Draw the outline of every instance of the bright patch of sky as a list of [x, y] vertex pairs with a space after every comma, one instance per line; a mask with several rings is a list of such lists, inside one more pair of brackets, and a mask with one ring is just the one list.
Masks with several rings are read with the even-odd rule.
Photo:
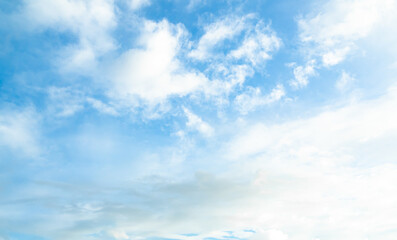
[[189, 0], [28, 0], [0, 1], [0, 240], [25, 239], [64, 239], [221, 240], [229, 239], [262, 240], [396, 239], [397, 229], [397, 112], [397, 0], [324, 0], [318, 1], [264, 0]]

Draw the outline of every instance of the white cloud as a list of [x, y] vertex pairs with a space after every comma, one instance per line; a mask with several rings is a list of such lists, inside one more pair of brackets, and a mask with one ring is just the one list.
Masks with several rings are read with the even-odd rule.
[[253, 76], [257, 69], [261, 69], [266, 61], [272, 58], [272, 54], [280, 48], [282, 41], [270, 27], [270, 25], [265, 25], [262, 21], [258, 21], [253, 13], [239, 17], [234, 15], [229, 15], [219, 19], [214, 22], [209, 24], [204, 27], [205, 32], [188, 55], [190, 57], [194, 59], [199, 60], [206, 64], [204, 72], [208, 75], [211, 80], [205, 87], [203, 91], [207, 97], [211, 97], [219, 105], [229, 104], [228, 95], [238, 87], [243, 87], [245, 80], [249, 77]]
[[269, 104], [273, 103], [280, 100], [281, 98], [285, 96], [285, 94], [284, 87], [280, 84], [273, 89], [272, 90], [270, 94], [266, 95], [262, 95], [261, 90], [258, 88], [248, 88], [248, 91], [241, 94], [237, 96], [235, 100], [235, 105], [236, 103], [237, 107], [242, 114], [245, 114], [256, 109], [258, 107]]
[[88, 97], [86, 92], [78, 90], [74, 88], [70, 87], [50, 87], [47, 89], [49, 98], [48, 97], [47, 107], [50, 115], [60, 117], [69, 117], [74, 115], [84, 110], [87, 104], [101, 113], [116, 116], [120, 115], [119, 114], [117, 107], [119, 107], [117, 104], [105, 103], [99, 100], [89, 96]]
[[367, 0], [359, 1], [351, 0], [347, 1], [337, 0], [329, 0], [321, 8], [314, 11], [306, 17], [300, 19], [298, 22], [300, 33], [300, 37], [303, 42], [309, 44], [305, 51], [310, 52], [315, 55], [322, 57], [322, 65], [328, 66], [336, 65], [345, 59], [348, 54], [354, 47], [357, 40], [367, 37], [376, 26], [382, 23], [382, 19], [393, 14], [396, 5], [394, 0]]
[[251, 14], [246, 16], [240, 17], [230, 16], [226, 17], [206, 26], [204, 30], [205, 30], [205, 34], [201, 37], [197, 45], [197, 47], [190, 52], [189, 56], [196, 59], [201, 60], [205, 60], [213, 56], [213, 48], [220, 44], [227, 39], [231, 39], [240, 34], [246, 27], [247, 21], [253, 17]]
[[207, 137], [209, 137], [213, 135], [214, 131], [214, 129], [207, 123], [203, 121], [200, 117], [196, 115], [186, 108], [183, 108], [183, 109], [188, 121], [187, 120], [186, 126], [193, 130], [197, 131], [203, 135]]
[[[259, 123], [239, 127], [239, 132], [227, 148], [220, 150], [239, 162], [235, 164], [240, 174], [257, 174], [258, 191], [266, 195], [269, 199], [255, 205], [258, 213], [255, 226], [260, 227], [258, 233], [267, 229], [275, 229], [282, 232], [283, 239], [314, 239], [321, 236], [333, 236], [337, 238], [362, 239], [369, 235], [376, 236], [383, 236], [388, 239], [393, 239], [393, 223], [397, 220], [394, 216], [395, 211], [389, 212], [393, 199], [397, 199], [397, 195], [393, 193], [395, 187], [391, 182], [397, 169], [395, 162], [397, 152], [391, 143], [397, 140], [397, 115], [394, 110], [397, 103], [397, 88], [390, 88], [388, 93], [376, 99], [350, 103], [343, 107], [336, 109], [325, 108], [323, 112], [312, 117], [274, 125]], [[274, 186], [282, 182], [293, 185], [292, 189]], [[260, 234], [253, 235], [253, 239], [268, 239]], [[258, 185], [269, 183], [269, 188], [262, 188]], [[370, 194], [374, 190], [377, 194]], [[320, 224], [326, 228], [319, 228]], [[364, 231], [362, 226], [367, 226]]]
[[[320, 238], [326, 236], [336, 239], [360, 240], [372, 235], [374, 239], [394, 240], [397, 215], [395, 204], [397, 200], [397, 172], [395, 143], [397, 139], [397, 115], [394, 110], [397, 103], [397, 88], [391, 88], [388, 93], [377, 98], [350, 103], [342, 107], [327, 107], [310, 117], [273, 124], [267, 124], [262, 120], [245, 124], [226, 126], [218, 132], [229, 130], [228, 136], [218, 139], [221, 143], [205, 149], [197, 158], [191, 157], [181, 169], [182, 177], [167, 178], [155, 177], [132, 179], [130, 167], [126, 170], [129, 181], [123, 184], [107, 182], [105, 189], [102, 185], [87, 185], [84, 191], [72, 184], [63, 189], [57, 186], [57, 191], [50, 191], [44, 186], [29, 191], [48, 193], [47, 198], [43, 197], [34, 201], [38, 208], [48, 209], [48, 198], [56, 202], [51, 205], [52, 215], [45, 218], [35, 218], [34, 214], [22, 216], [25, 221], [34, 220], [40, 224], [34, 225], [36, 232], [45, 232], [47, 237], [53, 239], [78, 239], [83, 236], [105, 233], [113, 234], [114, 237], [136, 239], [165, 238], [191, 240], [201, 240], [210, 238], [229, 239], [239, 236], [249, 239], [282, 240], [290, 239], [303, 240]], [[113, 156], [118, 149], [113, 149], [108, 133], [95, 134], [73, 142], [85, 152], [105, 151], [107, 144], [110, 149], [108, 156]], [[208, 132], [208, 127], [201, 127], [205, 122], [185, 108], [188, 124], [194, 131]], [[86, 190], [94, 200], [103, 202], [100, 207], [90, 204], [75, 204], [73, 209], [64, 209], [65, 202], [81, 202]], [[166, 172], [174, 170], [169, 165], [158, 163], [159, 171]], [[16, 203], [7, 205], [7, 209], [21, 206]], [[160, 154], [163, 162], [171, 156]], [[17, 218], [7, 211], [3, 216]], [[60, 192], [68, 198], [59, 197]], [[80, 224], [88, 221], [95, 224]], [[194, 232], [193, 236], [183, 235]], [[198, 171], [204, 169], [209, 172]]]
[[[229, 147], [217, 149], [217, 155], [210, 151], [195, 161], [191, 159], [185, 171], [195, 172], [201, 166], [219, 165], [224, 169], [216, 174], [199, 172], [192, 178], [178, 180], [150, 178], [124, 188], [118, 185], [116, 189], [123, 197], [129, 196], [127, 202], [121, 197], [115, 202], [105, 204], [99, 212], [100, 216], [107, 215], [107, 221], [85, 229], [86, 234], [97, 231], [112, 230], [108, 223], [112, 222], [117, 226], [114, 230], [132, 239], [146, 239], [152, 237], [193, 240], [205, 239], [210, 237], [225, 239], [241, 236], [247, 239], [261, 239], [278, 240], [295, 239], [299, 240], [314, 239], [329, 236], [339, 239], [364, 239], [369, 235], [389, 240], [394, 239], [393, 229], [397, 220], [394, 206], [397, 199], [395, 184], [390, 184], [397, 180], [397, 167], [395, 163], [396, 150], [393, 144], [397, 138], [397, 116], [393, 110], [397, 102], [396, 88], [391, 88], [389, 92], [379, 98], [350, 103], [343, 107], [337, 108], [328, 107], [315, 116], [272, 125], [259, 122], [244, 125], [227, 127], [233, 129], [228, 139], [219, 139]], [[185, 108], [186, 115], [192, 114], [192, 129], [197, 129], [202, 120]], [[181, 233], [196, 233], [192, 237]], [[236, 160], [230, 162], [225, 156]], [[383, 146], [381, 152], [378, 146]]]
[[327, 67], [335, 65], [342, 61], [346, 58], [346, 56], [351, 49], [351, 47], [347, 46], [345, 47], [333, 50], [323, 54], [322, 57], [322, 59], [323, 65]]
[[148, 21], [145, 22], [143, 32], [139, 39], [140, 47], [132, 49], [126, 52], [117, 60], [111, 77], [114, 81], [115, 89], [112, 93], [114, 97], [128, 100], [135, 104], [141, 101], [150, 105], [161, 103], [169, 97], [174, 96], [184, 96], [200, 89], [207, 83], [207, 78], [202, 74], [195, 71], [186, 69], [182, 62], [178, 58], [179, 51], [185, 34], [183, 27], [180, 25], [173, 25], [165, 20], [157, 23]]
[[50, 87], [47, 89], [49, 97], [49, 101], [48, 108], [50, 112], [56, 116], [61, 117], [66, 117], [71, 116], [80, 111], [84, 109], [83, 99], [82, 97], [83, 93], [72, 89], [67, 87]]
[[[317, 157], [318, 162], [324, 156], [335, 155], [337, 159], [341, 149], [346, 149], [353, 146], [357, 146], [384, 136], [397, 132], [397, 114], [393, 112], [394, 107], [397, 102], [396, 93], [397, 88], [391, 88], [387, 94], [379, 99], [364, 101], [352, 104], [340, 109], [326, 111], [314, 117], [308, 119], [295, 121], [273, 126], [267, 126], [263, 124], [258, 124], [249, 128], [244, 134], [234, 140], [229, 150], [231, 156], [238, 158], [248, 155], [253, 155], [270, 150], [275, 152], [300, 155], [304, 156], [307, 154]], [[307, 156], [307, 160], [313, 157]]]
[[81, 72], [80, 71], [94, 68], [97, 58], [116, 47], [110, 32], [116, 25], [116, 18], [114, 12], [113, 0], [94, 0], [90, 1], [80, 0], [25, 0], [24, 5], [19, 15], [15, 16], [23, 25], [39, 31], [47, 29], [64, 32], [69, 32], [75, 34], [78, 38], [78, 43], [70, 45], [60, 51], [59, 66], [61, 70]]
[[115, 116], [119, 115], [119, 114], [115, 108], [106, 104], [99, 100], [89, 97], [85, 100], [90, 104], [91, 104], [93, 108], [94, 108], [100, 112], [111, 115]]
[[199, 5], [204, 3], [206, 1], [204, 0], [205, 1], [201, 0], [189, 0], [189, 4], [187, 5], [187, 9], [190, 10], [191, 10], [198, 6]]
[[137, 10], [143, 7], [148, 6], [152, 3], [151, 2], [150, 0], [129, 0], [129, 3], [132, 10]]
[[294, 75], [294, 79], [290, 81], [290, 85], [295, 88], [298, 89], [304, 87], [309, 83], [308, 79], [316, 74], [315, 67], [315, 61], [313, 60], [311, 60], [306, 63], [306, 66], [295, 66], [295, 64], [290, 65], [294, 67], [293, 73]]
[[266, 26], [264, 27], [262, 23], [258, 23], [255, 27], [255, 29], [252, 33], [248, 33], [245, 37], [241, 45], [236, 49], [231, 51], [227, 56], [237, 59], [244, 59], [249, 62], [254, 66], [264, 62], [266, 60], [271, 59], [271, 53], [278, 50], [281, 44], [281, 40], [277, 36], [270, 28], [270, 26]]
[[[189, 56], [198, 60], [206, 60], [214, 58], [227, 62], [227, 60], [243, 60], [254, 66], [264, 62], [272, 58], [271, 54], [278, 50], [281, 44], [281, 39], [277, 37], [276, 33], [270, 28], [270, 25], [266, 25], [261, 21], [257, 21], [255, 24], [255, 17], [252, 13], [241, 17], [233, 16], [227, 16], [216, 21], [204, 27], [205, 33], [199, 40], [196, 47], [189, 53]], [[233, 44], [225, 49], [224, 44], [223, 43], [227, 40], [233, 43]]]
[[[95, 175], [85, 176], [82, 184], [58, 184], [55, 191], [42, 186], [22, 191], [29, 203], [14, 199], [1, 206], [1, 221], [7, 228], [16, 222], [35, 223], [12, 226], [12, 231], [17, 228], [42, 234], [51, 239], [68, 239], [101, 238], [101, 232], [120, 239], [147, 239], [151, 237], [163, 237], [196, 240], [212, 238], [230, 239], [237, 236], [253, 239], [283, 240], [290, 239], [299, 240], [329, 238], [338, 239], [361, 240], [370, 237], [384, 240], [395, 239], [397, 188], [397, 173], [395, 144], [397, 137], [397, 90], [393, 87], [389, 93], [377, 99], [351, 103], [340, 108], [329, 107], [311, 117], [275, 124], [267, 124], [263, 119], [240, 127], [226, 126], [230, 133], [219, 138], [222, 148], [215, 145], [203, 149], [201, 153], [190, 158], [181, 177], [167, 179], [155, 177], [134, 179], [135, 165], [130, 165], [132, 156], [137, 156], [140, 164], [165, 172], [174, 171], [169, 165], [163, 163], [171, 156], [159, 153], [161, 161], [144, 161], [132, 151], [128, 153], [128, 163], [124, 165], [126, 174], [113, 170], [119, 156], [118, 143], [124, 141], [94, 128], [91, 133], [73, 137], [71, 141], [85, 157], [92, 155]], [[117, 97], [157, 104], [172, 96], [184, 96], [199, 91], [214, 95], [231, 90], [234, 86], [243, 84], [246, 77], [253, 73], [251, 67], [245, 64], [216, 66], [221, 77], [210, 82], [201, 74], [185, 67], [179, 57], [184, 28], [163, 21], [158, 23], [146, 22], [139, 46], [124, 53], [116, 64], [112, 78], [115, 88], [113, 94]], [[0, 145], [31, 156], [37, 154], [36, 124], [31, 122], [37, 117], [33, 114], [12, 112], [0, 115]], [[263, 96], [258, 89], [250, 88], [249, 92], [239, 96], [236, 100], [246, 110], [281, 99], [285, 93], [280, 84], [268, 95]], [[188, 129], [213, 137], [214, 129], [201, 118], [185, 108]], [[293, 87], [304, 87], [308, 82], [308, 77], [315, 75], [315, 63], [309, 61], [306, 66], [295, 66]], [[88, 103], [100, 111], [111, 114], [117, 113], [111, 106], [93, 98], [77, 97], [75, 106], [80, 106], [81, 102]], [[53, 98], [60, 96], [61, 115], [73, 114], [76, 110], [70, 102], [62, 102], [63, 95], [69, 95], [69, 89], [53, 89]], [[323, 58], [323, 65], [330, 66], [342, 61], [346, 54], [337, 51]], [[234, 57], [248, 59], [253, 65], [259, 60], [251, 55], [250, 45], [242, 44], [242, 50]], [[82, 195], [103, 201], [100, 207], [87, 203], [80, 203]], [[341, 77], [341, 86], [346, 87], [352, 78], [347, 73]], [[226, 32], [220, 37], [213, 36], [215, 44], [234, 34]], [[117, 175], [124, 185], [97, 172]], [[88, 51], [81, 56], [81, 64], [95, 55]], [[41, 211], [28, 212], [21, 207], [48, 210], [44, 218]], [[89, 184], [92, 178], [100, 178], [105, 184]], [[194, 177], [190, 176], [201, 168], [217, 174], [198, 172]], [[18, 208], [19, 215], [9, 213], [8, 208]], [[99, 157], [106, 159], [107, 165], [98, 165]], [[88, 160], [72, 169], [90, 164]], [[135, 142], [128, 142], [124, 147], [131, 148]], [[182, 233], [197, 233], [193, 236], [179, 235]], [[86, 192], [81, 190], [83, 184], [88, 185]], [[31, 198], [31, 192], [35, 192], [38, 198]], [[61, 176], [55, 179], [70, 180]]]
[[[349, 0], [345, 1], [339, 0], [326, 0], [324, 3], [315, 7], [306, 15], [298, 19], [299, 38], [302, 44], [301, 51], [309, 61], [305, 66], [299, 66], [294, 69], [295, 80], [291, 81], [291, 85], [296, 88], [300, 88], [308, 85], [308, 77], [315, 75], [315, 69], [320, 69], [323, 67], [331, 67], [341, 63], [350, 55], [358, 50], [361, 55], [365, 55], [367, 51], [373, 51], [382, 53], [382, 58], [387, 58], [387, 54], [394, 51], [394, 45], [390, 46], [390, 42], [395, 42], [396, 34], [391, 22], [395, 22], [395, 13], [397, 5], [395, 0], [361, 0], [363, 1]], [[386, 50], [381, 46], [386, 45]]]
[[336, 83], [336, 85], [335, 85], [338, 90], [343, 92], [344, 91], [345, 91], [351, 87], [352, 87], [352, 84], [357, 80], [354, 77], [344, 71], [343, 71], [340, 77]]
[[[182, 24], [171, 24], [166, 20], [155, 22], [144, 19], [138, 19], [141, 23], [142, 28], [133, 48], [123, 52], [119, 57], [112, 61], [107, 54], [116, 49], [117, 45], [112, 35], [112, 31], [117, 27], [116, 6], [113, 0], [64, 0], [54, 1], [44, 0], [32, 1], [26, 0], [18, 16], [32, 29], [42, 31], [48, 29], [56, 31], [70, 33], [77, 36], [77, 42], [68, 45], [58, 50], [58, 60], [55, 61], [63, 72], [71, 72], [83, 75], [95, 76], [95, 80], [109, 89], [108, 94], [120, 108], [133, 108], [145, 106], [146, 111], [148, 116], [155, 117], [170, 108], [167, 100], [173, 97], [182, 97], [195, 94], [204, 94], [206, 100], [211, 99], [221, 105], [228, 102], [228, 96], [236, 86], [241, 86], [246, 78], [254, 74], [253, 67], [271, 58], [271, 54], [279, 48], [281, 41], [272, 30], [261, 22], [254, 24], [254, 15], [236, 16], [227, 16], [204, 27], [205, 32], [198, 42], [195, 48], [191, 51], [191, 43], [186, 39], [189, 35]], [[217, 55], [212, 53], [215, 47], [227, 40], [235, 41], [235, 37], [239, 38], [232, 51], [222, 60], [207, 67], [203, 72], [187, 67], [186, 61], [187, 55], [197, 59], [206, 60], [212, 56]], [[71, 115], [82, 109], [82, 103], [65, 104], [65, 111], [59, 115]], [[130, 4], [133, 9], [138, 9], [151, 3], [146, 0], [130, 0]], [[95, 107], [99, 107], [99, 103], [91, 100], [87, 102]], [[105, 64], [111, 63], [109, 68]], [[243, 60], [238, 63], [234, 60]], [[105, 112], [110, 113], [109, 109]]]
[[204, 87], [203, 91], [206, 97], [214, 99], [221, 105], [228, 102], [227, 96], [234, 91], [236, 87], [242, 87], [247, 77], [253, 76], [254, 70], [249, 66], [245, 64], [230, 64], [220, 64], [214, 64], [215, 69], [210, 69], [214, 72], [211, 81]]
[[39, 156], [41, 152], [41, 148], [39, 144], [39, 140], [38, 125], [39, 117], [34, 112], [30, 110], [20, 111], [4, 111], [3, 109], [0, 113], [0, 148], [4, 147], [10, 150], [17, 155], [21, 154], [23, 157], [34, 158]]

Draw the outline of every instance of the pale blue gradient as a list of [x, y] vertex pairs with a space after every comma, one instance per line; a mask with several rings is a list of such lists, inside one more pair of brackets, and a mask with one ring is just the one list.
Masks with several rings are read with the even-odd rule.
[[[397, 153], [394, 146], [397, 139], [396, 110], [397, 32], [392, 28], [397, 2], [366, 0], [355, 5], [338, 1], [253, 0], [249, 1], [231, 0], [211, 1], [153, 0], [133, 10], [130, 6], [131, 0], [0, 0], [0, 240], [29, 239], [144, 239], [148, 240], [177, 239], [201, 240], [246, 239], [282, 240], [287, 239], [391, 239], [396, 236], [396, 209], [384, 209], [365, 197], [375, 192], [387, 207], [395, 198], [393, 182], [397, 167]], [[192, 54], [211, 27], [221, 23], [233, 33], [223, 39], [212, 37], [201, 60]], [[233, 57], [231, 53], [250, 40], [260, 42], [260, 34], [274, 38], [263, 44], [265, 56], [257, 49], [243, 57]], [[313, 72], [305, 75], [307, 82], [295, 88], [293, 84], [300, 67], [309, 66], [313, 60]], [[334, 64], [326, 65], [323, 54], [348, 48], [347, 53]], [[330, 29], [345, 15], [344, 8], [349, 13], [361, 9], [356, 15], [352, 14], [334, 33]], [[239, 83], [232, 82], [239, 77], [230, 71], [239, 66], [246, 66], [247, 72]], [[159, 76], [149, 77], [170, 56], [171, 62]], [[303, 39], [303, 23], [308, 23], [313, 31], [311, 40]], [[174, 67], [178, 70], [170, 73], [170, 82], [162, 85], [169, 69]], [[202, 85], [191, 87], [185, 85], [197, 77]], [[152, 57], [146, 66], [138, 66], [145, 56]], [[147, 45], [159, 32], [164, 34], [152, 45]], [[343, 226], [344, 221], [352, 225], [350, 230]], [[180, 75], [183, 80], [172, 84]], [[221, 29], [212, 34], [223, 34]], [[177, 47], [170, 45], [175, 39]], [[77, 56], [75, 63], [70, 56]]]

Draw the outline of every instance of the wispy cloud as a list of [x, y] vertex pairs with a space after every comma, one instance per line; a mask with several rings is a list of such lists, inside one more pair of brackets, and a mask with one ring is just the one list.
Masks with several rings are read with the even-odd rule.
[[[238, 158], [248, 155], [257, 154], [266, 151], [273, 151], [291, 154], [315, 154], [311, 157], [307, 156], [307, 160], [316, 158], [316, 154], [320, 154], [319, 158], [324, 154], [338, 155], [339, 150], [348, 148], [350, 144], [362, 144], [388, 134], [397, 130], [397, 126], [394, 120], [397, 116], [392, 110], [393, 106], [396, 101], [395, 94], [396, 88], [390, 88], [388, 94], [377, 99], [352, 104], [342, 108], [324, 112], [313, 117], [305, 120], [294, 121], [283, 124], [272, 126], [267, 126], [263, 124], [258, 124], [250, 128], [243, 133], [241, 137], [235, 139], [229, 149], [230, 156]], [[339, 156], [335, 156], [335, 159], [349, 159]]]
[[37, 31], [45, 31], [48, 29], [55, 31], [73, 33], [78, 39], [77, 43], [69, 45], [59, 50], [60, 57], [57, 59], [59, 68], [64, 71], [70, 71], [81, 74], [87, 71], [92, 71], [97, 63], [97, 58], [111, 50], [116, 49], [116, 43], [109, 32], [116, 26], [116, 21], [114, 2], [106, 0], [82, 1], [84, 0], [62, 0], [56, 1], [42, 0], [36, 1], [25, 1], [22, 8], [19, 13], [13, 16], [19, 24], [29, 29]]
[[106, 104], [101, 101], [100, 100], [89, 97], [85, 100], [90, 104], [91, 104], [93, 108], [97, 109], [98, 111], [103, 113], [115, 116], [119, 115], [119, 114], [115, 108]]
[[335, 85], [338, 90], [343, 92], [347, 90], [352, 87], [353, 83], [357, 80], [354, 77], [344, 71], [343, 71], [340, 77], [336, 83], [336, 85]]
[[80, 91], [76, 91], [70, 88], [54, 87], [48, 87], [49, 102], [52, 104], [49, 104], [49, 111], [56, 116], [63, 117], [67, 117], [73, 115], [78, 112], [84, 110], [83, 93]]
[[395, 7], [395, 2], [391, 0], [377, 1], [371, 0], [359, 1], [344, 1], [332, 0], [326, 2], [322, 9], [312, 12], [309, 16], [299, 19], [298, 24], [300, 31], [300, 37], [303, 42], [308, 44], [308, 49], [313, 48], [307, 52], [321, 57], [323, 66], [332, 66], [342, 62], [355, 46], [355, 42], [360, 39], [367, 37], [377, 24], [381, 24], [381, 19], [392, 12]]
[[186, 124], [187, 127], [196, 131], [197, 131], [207, 137], [213, 135], [214, 131], [214, 130], [209, 124], [205, 122], [199, 117], [190, 111], [186, 108], [183, 108], [183, 110], [188, 120]]
[[24, 0], [1, 2], [0, 50], [0, 239], [136, 239], [225, 240], [350, 239], [395, 240], [397, 189], [396, 143], [397, 139], [397, 96], [395, 63], [397, 58], [395, 20], [396, 0], [325, 0], [320, 3], [287, 1], [228, 1], [74, 0]]
[[30, 109], [26, 109], [22, 111], [14, 111], [2, 109], [0, 113], [0, 145], [1, 147], [0, 152], [0, 156], [6, 157], [1, 153], [9, 149], [15, 154], [18, 155], [32, 159], [39, 157], [43, 150], [40, 144], [40, 123], [40, 116], [36, 114], [34, 110]]
[[128, 0], [131, 8], [133, 10], [137, 10], [143, 7], [148, 6], [152, 3], [151, 2], [150, 0]]
[[236, 103], [237, 107], [241, 113], [245, 114], [256, 109], [257, 108], [261, 106], [270, 104], [275, 102], [278, 101], [286, 95], [285, 91], [283, 86], [279, 84], [267, 95], [262, 95], [261, 90], [258, 88], [249, 88], [248, 91], [241, 94], [237, 96], [235, 100], [235, 105]]
[[226, 17], [208, 25], [204, 27], [205, 32], [203, 36], [198, 40], [197, 47], [190, 52], [190, 57], [195, 58], [199, 60], [204, 60], [213, 57], [214, 53], [213, 52], [214, 48], [225, 40], [232, 39], [238, 35], [243, 31], [246, 30], [246, 25], [253, 16], [251, 15], [241, 17], [235, 16], [226, 16]]

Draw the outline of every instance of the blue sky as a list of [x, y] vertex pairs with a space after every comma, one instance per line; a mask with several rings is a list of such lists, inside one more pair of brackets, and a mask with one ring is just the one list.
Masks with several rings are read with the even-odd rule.
[[395, 239], [397, 235], [397, 186], [397, 149], [397, 46], [397, 2], [393, 0], [322, 0], [318, 1], [232, 0], [20, 0], [14, 1], [0, 0], [0, 240], [29, 239], [62, 239], [222, 240], [229, 239], [264, 240]]

